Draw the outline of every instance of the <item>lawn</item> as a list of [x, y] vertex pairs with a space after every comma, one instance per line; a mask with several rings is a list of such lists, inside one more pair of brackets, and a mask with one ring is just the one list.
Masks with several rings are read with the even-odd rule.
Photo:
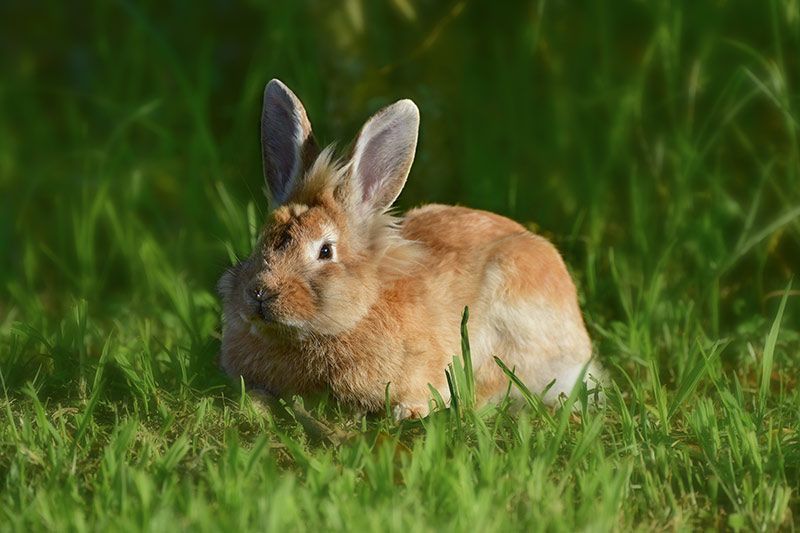
[[[796, 0], [686, 2], [349, 0], [258, 2], [12, 2], [0, 3], [0, 530], [197, 530], [564, 531], [724, 529], [768, 531], [800, 527], [800, 201], [800, 7]], [[589, 409], [585, 391], [577, 390], [561, 408], [544, 407], [533, 396], [522, 411], [503, 404], [475, 410], [466, 398], [455, 408], [398, 424], [389, 416], [352, 413], [332, 400], [264, 399], [225, 377], [217, 366], [221, 310], [214, 286], [223, 269], [250, 251], [266, 213], [258, 133], [261, 91], [269, 78], [280, 77], [303, 99], [320, 141], [345, 148], [367, 116], [398, 98], [413, 98], [422, 112], [417, 158], [398, 208], [430, 202], [456, 203], [498, 212], [524, 223], [557, 244], [574, 275], [597, 358], [610, 373], [603, 406]]]

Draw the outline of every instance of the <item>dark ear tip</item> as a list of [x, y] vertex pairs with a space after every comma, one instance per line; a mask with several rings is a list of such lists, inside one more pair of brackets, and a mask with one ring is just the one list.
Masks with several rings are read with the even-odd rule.
[[288, 100], [294, 102], [299, 101], [296, 96], [283, 82], [276, 78], [274, 78], [267, 83], [264, 90], [264, 100], [273, 99]]

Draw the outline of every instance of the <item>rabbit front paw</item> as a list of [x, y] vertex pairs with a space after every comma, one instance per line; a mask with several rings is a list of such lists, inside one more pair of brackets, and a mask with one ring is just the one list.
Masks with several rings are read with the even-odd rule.
[[411, 404], [399, 403], [394, 405], [393, 410], [392, 408], [393, 419], [397, 422], [410, 418], [415, 419], [426, 417], [430, 412], [430, 408], [428, 404]]

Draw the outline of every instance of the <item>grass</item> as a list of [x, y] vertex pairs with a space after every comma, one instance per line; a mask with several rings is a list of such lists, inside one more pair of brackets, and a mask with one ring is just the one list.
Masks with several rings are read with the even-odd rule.
[[[502, 8], [481, 2], [355, 2], [214, 3], [90, 3], [84, 11], [59, 2], [5, 4], [0, 10], [0, 518], [0, 530], [346, 529], [397, 530], [508, 530], [797, 529], [800, 512], [800, 329], [796, 273], [800, 260], [800, 63], [800, 13], [794, 0], [754, 2], [507, 2]], [[420, 146], [401, 208], [435, 200], [491, 209], [526, 223], [558, 244], [575, 276], [599, 360], [611, 374], [602, 408], [588, 409], [590, 390], [576, 390], [565, 408], [548, 408], [528, 393], [528, 408], [473, 408], [468, 337], [449, 374], [461, 401], [449, 411], [397, 425], [385, 414], [362, 418], [331, 401], [266, 400], [223, 377], [217, 366], [220, 306], [212, 288], [223, 268], [250, 249], [264, 213], [257, 128], [261, 89], [270, 77], [280, 77], [301, 96], [322, 142], [351, 138], [367, 115], [395, 98], [412, 97], [423, 111]]]

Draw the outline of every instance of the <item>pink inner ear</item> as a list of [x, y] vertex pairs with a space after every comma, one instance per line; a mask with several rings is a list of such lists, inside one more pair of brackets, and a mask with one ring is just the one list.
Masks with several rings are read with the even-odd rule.
[[372, 208], [385, 209], [391, 205], [404, 186], [413, 159], [416, 146], [419, 116], [416, 106], [409, 100], [401, 100], [376, 114], [364, 126], [357, 142], [353, 160], [355, 177], [359, 182], [362, 189], [362, 202]]
[[264, 132], [263, 142], [265, 171], [268, 185], [273, 196], [277, 201], [282, 202], [288, 197], [291, 181], [298, 169], [299, 161], [299, 148], [296, 141], [300, 135], [298, 122], [293, 111], [280, 103], [275, 103], [266, 111], [262, 125]]
[[388, 128], [381, 131], [371, 138], [359, 161], [358, 168], [359, 175], [361, 179], [363, 192], [362, 201], [370, 203], [375, 199], [389, 177], [397, 173], [397, 161], [385, 152], [391, 151], [389, 139], [392, 135]]
[[310, 159], [316, 156], [316, 145], [313, 140], [311, 129], [304, 107], [298, 98], [280, 80], [272, 80], [267, 85], [264, 92], [261, 126], [262, 156], [266, 182], [273, 200], [280, 204], [284, 203], [290, 196], [306, 159]]

